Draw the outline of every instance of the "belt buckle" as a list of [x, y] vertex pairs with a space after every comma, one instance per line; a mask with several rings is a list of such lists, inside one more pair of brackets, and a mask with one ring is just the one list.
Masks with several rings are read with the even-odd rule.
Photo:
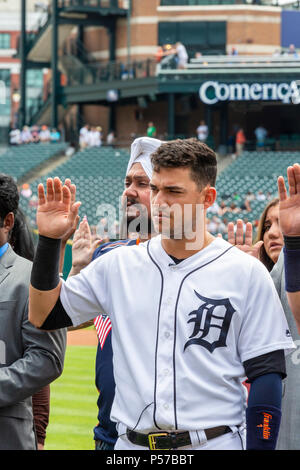
[[170, 450], [168, 449], [156, 449], [156, 437], [164, 436], [168, 436], [168, 433], [160, 432], [162, 433], [149, 433], [148, 436], [149, 446], [150, 450]]

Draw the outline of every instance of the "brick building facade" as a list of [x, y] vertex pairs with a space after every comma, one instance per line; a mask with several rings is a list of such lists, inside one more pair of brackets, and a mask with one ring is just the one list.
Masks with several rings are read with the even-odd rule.
[[[183, 36], [182, 42], [191, 42], [189, 52], [201, 51], [204, 46], [204, 54], [215, 53], [217, 48], [220, 53], [230, 54], [234, 47], [240, 55], [271, 55], [281, 47], [281, 8], [277, 7], [257, 5], [225, 5], [161, 6], [161, 0], [142, 1], [133, 0], [130, 25], [125, 17], [117, 20], [116, 51], [116, 60], [125, 62], [130, 54], [131, 60], [143, 60], [150, 57], [154, 60], [159, 44], [178, 40]], [[167, 112], [168, 104], [166, 100], [162, 99], [158, 101], [148, 102], [147, 107], [140, 107], [139, 102], [128, 104], [121, 104], [116, 106], [116, 129], [120, 139], [124, 139], [133, 134], [144, 134], [148, 121], [154, 121], [158, 130], [158, 134], [162, 137], [167, 133]], [[104, 28], [98, 27], [85, 28], [84, 35], [84, 45], [91, 54], [95, 61], [108, 61], [108, 36]], [[187, 125], [184, 111], [185, 99], [182, 97], [176, 100], [177, 128], [178, 133], [193, 135], [200, 119], [204, 117], [204, 110], [200, 103], [195, 103], [190, 110]], [[92, 124], [101, 124], [104, 129], [104, 133], [108, 132], [108, 111], [106, 107], [94, 105], [85, 105], [81, 110], [83, 120]], [[198, 46], [196, 34], [197, 30], [201, 32]], [[214, 37], [216, 29], [220, 37], [219, 41]], [[217, 119], [214, 125], [217, 130], [220, 125]], [[191, 38], [185, 33], [191, 28]], [[183, 125], [180, 133], [180, 124], [181, 120]]]

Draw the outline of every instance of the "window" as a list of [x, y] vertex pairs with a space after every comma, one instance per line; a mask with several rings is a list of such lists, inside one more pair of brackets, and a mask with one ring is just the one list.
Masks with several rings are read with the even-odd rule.
[[200, 52], [203, 54], [226, 54], [226, 22], [222, 21], [218, 22], [204, 22], [194, 21], [192, 22], [160, 22], [158, 27], [159, 35], [159, 45], [170, 44], [174, 44], [178, 41], [182, 42], [185, 46], [191, 58], [196, 52]]
[[11, 45], [9, 44], [11, 43], [10, 38], [10, 34], [4, 33], [0, 33], [0, 49], [10, 49]]
[[30, 69], [27, 71], [27, 75], [26, 79], [27, 83], [27, 87], [38, 88], [42, 88], [43, 86], [43, 71], [41, 70], [34, 69]]
[[[1, 94], [0, 105], [0, 135], [1, 133], [1, 128], [9, 125], [10, 119], [11, 108], [10, 91], [11, 82], [10, 81], [10, 69], [0, 69]], [[1, 140], [1, 134], [0, 137]], [[3, 100], [4, 97], [4, 102]]]

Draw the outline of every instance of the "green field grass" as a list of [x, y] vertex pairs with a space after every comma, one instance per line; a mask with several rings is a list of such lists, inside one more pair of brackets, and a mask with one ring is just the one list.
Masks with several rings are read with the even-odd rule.
[[94, 450], [93, 429], [97, 422], [97, 403], [98, 393], [95, 386], [95, 368], [96, 346], [68, 346], [66, 351], [65, 364], [63, 373], [56, 381], [51, 384], [50, 409], [50, 417], [45, 444], [45, 450]]

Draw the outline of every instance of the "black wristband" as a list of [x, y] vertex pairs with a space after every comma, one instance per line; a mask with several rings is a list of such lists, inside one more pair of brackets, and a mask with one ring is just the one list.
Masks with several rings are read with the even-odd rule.
[[38, 290], [45, 291], [54, 289], [60, 283], [59, 270], [61, 239], [54, 239], [39, 235], [38, 243], [33, 263], [31, 275], [31, 285]]
[[284, 236], [284, 243], [287, 250], [300, 250], [300, 236], [290, 237], [292, 236]]

